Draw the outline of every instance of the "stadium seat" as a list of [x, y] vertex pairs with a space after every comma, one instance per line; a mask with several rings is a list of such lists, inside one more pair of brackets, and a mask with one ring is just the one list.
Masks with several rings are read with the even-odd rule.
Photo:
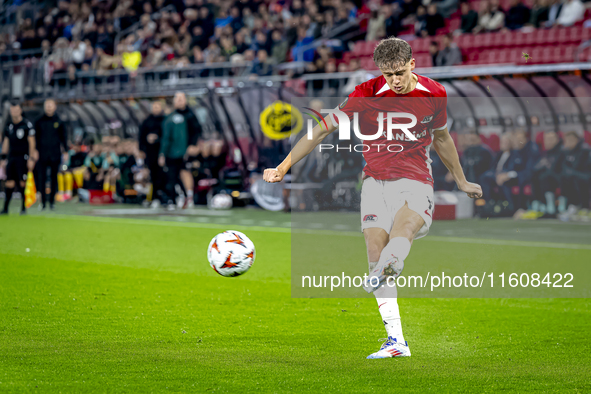
[[500, 149], [500, 139], [498, 134], [490, 134], [488, 138], [488, 144], [487, 144], [494, 152], [498, 152]]
[[409, 42], [412, 48], [414, 53], [428, 53], [429, 43], [430, 43], [430, 39], [426, 38], [419, 38]]

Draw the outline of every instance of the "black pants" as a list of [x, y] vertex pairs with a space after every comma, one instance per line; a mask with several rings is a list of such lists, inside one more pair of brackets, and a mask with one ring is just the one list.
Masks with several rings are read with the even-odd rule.
[[41, 192], [42, 198], [42, 203], [44, 207], [47, 201], [46, 188], [47, 178], [48, 168], [50, 172], [49, 178], [50, 182], [50, 187], [49, 202], [52, 206], [55, 201], [55, 194], [57, 193], [58, 185], [58, 175], [60, 160], [42, 159], [36, 164], [37, 170], [38, 184], [39, 192]]
[[569, 204], [577, 205], [587, 209], [589, 208], [589, 202], [590, 194], [589, 190], [590, 186], [590, 181], [587, 177], [576, 174], [569, 175], [561, 175], [561, 195], [566, 197]]
[[175, 185], [181, 183], [180, 178], [180, 172], [184, 167], [184, 161], [182, 158], [174, 159], [170, 158], [166, 158], [166, 164], [164, 168], [164, 172], [166, 175], [167, 182], [166, 185], [166, 195], [168, 202], [175, 201], [176, 194], [175, 189]]
[[150, 176], [153, 189], [152, 192], [152, 200], [159, 199], [162, 203], [166, 203], [166, 201], [163, 201], [165, 192], [166, 182], [165, 174], [163, 173], [163, 169], [159, 166], [156, 158], [148, 158], [147, 162], [147, 166], [150, 172]]
[[532, 190], [533, 196], [535, 200], [545, 202], [545, 193], [550, 192], [555, 193], [556, 189], [559, 187], [560, 183], [559, 175], [553, 171], [547, 170], [535, 172], [532, 176]]

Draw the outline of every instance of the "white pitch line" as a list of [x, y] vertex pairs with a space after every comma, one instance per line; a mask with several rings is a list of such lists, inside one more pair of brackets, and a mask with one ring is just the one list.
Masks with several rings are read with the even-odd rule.
[[[228, 225], [209, 223], [181, 222], [118, 218], [55, 214], [48, 216], [36, 216], [40, 217], [101, 222], [106, 223], [123, 222], [127, 224], [135, 224], [144, 226], [149, 225], [168, 227], [198, 228], [209, 229], [233, 229], [246, 231], [305, 234], [309, 234], [339, 236], [362, 237], [362, 232], [348, 231], [337, 231], [313, 229], [295, 229], [280, 227], [246, 226], [238, 224], [228, 224]], [[528, 247], [561, 249], [584, 250], [591, 250], [591, 245], [582, 244], [560, 243], [537, 242], [529, 241], [518, 241], [495, 239], [433, 236], [429, 236], [421, 240], [437, 242], [460, 243], [488, 245]]]

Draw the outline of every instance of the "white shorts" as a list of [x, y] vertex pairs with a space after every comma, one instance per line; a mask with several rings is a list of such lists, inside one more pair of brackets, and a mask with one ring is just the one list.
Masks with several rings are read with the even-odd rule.
[[386, 181], [376, 180], [370, 177], [365, 179], [363, 183], [361, 195], [361, 227], [362, 231], [367, 228], [382, 228], [389, 234], [392, 228], [395, 216], [399, 209], [407, 203], [409, 208], [421, 216], [424, 220], [424, 224], [415, 236], [415, 239], [421, 238], [427, 235], [431, 224], [434, 207], [433, 189], [431, 185], [425, 184], [415, 180], [403, 179], [391, 181]]

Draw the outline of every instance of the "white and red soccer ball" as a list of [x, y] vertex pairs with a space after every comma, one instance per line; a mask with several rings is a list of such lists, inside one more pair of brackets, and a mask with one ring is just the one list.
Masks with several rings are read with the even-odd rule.
[[230, 230], [216, 235], [211, 241], [208, 248], [208, 260], [212, 268], [219, 274], [226, 277], [232, 277], [241, 275], [248, 271], [252, 265], [255, 259], [255, 247], [253, 243], [247, 236], [240, 232]]

